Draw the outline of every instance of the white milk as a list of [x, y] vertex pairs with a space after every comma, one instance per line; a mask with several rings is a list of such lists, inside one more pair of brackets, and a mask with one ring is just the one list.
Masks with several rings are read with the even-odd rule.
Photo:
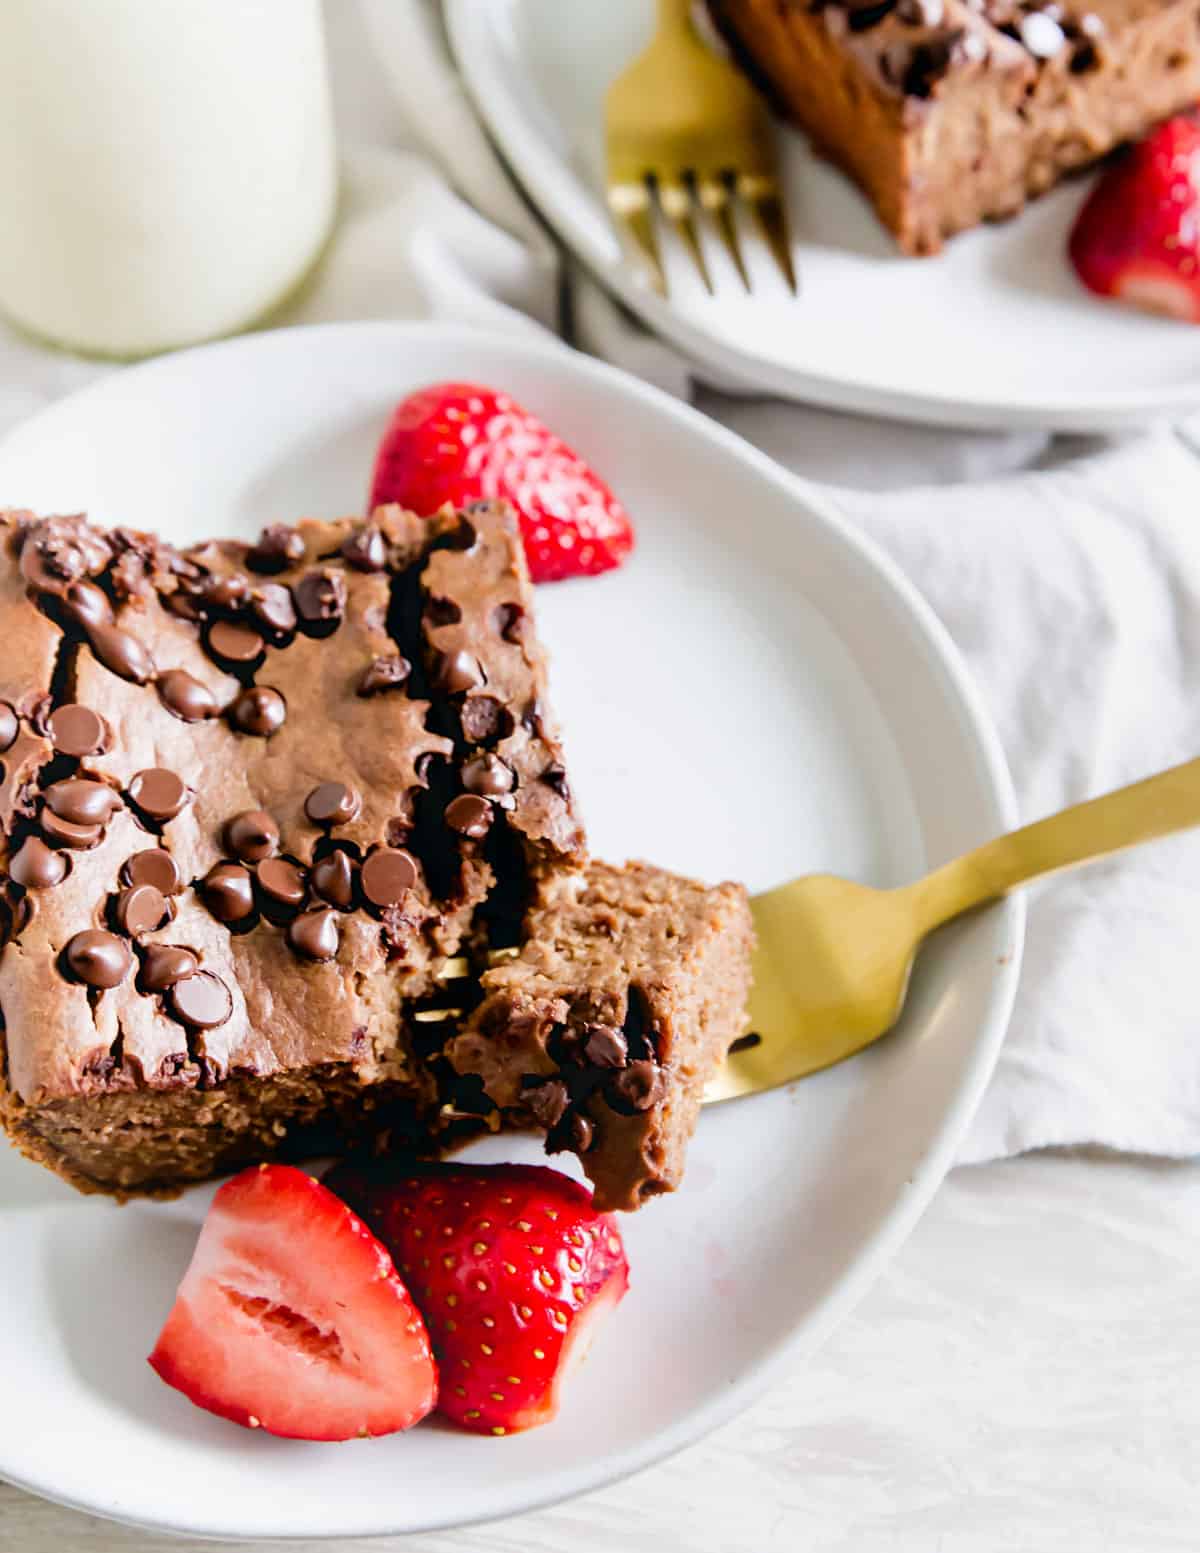
[[133, 357], [228, 333], [250, 323], [288, 293], [315, 260], [331, 225], [336, 195], [336, 163], [319, 0], [0, 0], [0, 311], [34, 334], [86, 352]]

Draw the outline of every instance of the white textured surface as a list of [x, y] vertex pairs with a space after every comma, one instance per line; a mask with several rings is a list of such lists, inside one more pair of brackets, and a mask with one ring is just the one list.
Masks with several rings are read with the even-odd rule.
[[[883, 1279], [807, 1368], [787, 1376], [748, 1414], [674, 1460], [591, 1497], [494, 1526], [428, 1537], [338, 1544], [340, 1549], [403, 1553], [785, 1553], [1093, 1553], [1159, 1553], [1196, 1548], [1195, 1442], [1200, 1430], [1196, 1363], [1200, 1345], [1200, 1166], [1034, 1156], [955, 1172]], [[0, 1484], [0, 1550], [16, 1553], [155, 1553], [180, 1544], [121, 1530], [26, 1497]], [[289, 1543], [292, 1553], [326, 1545]]]

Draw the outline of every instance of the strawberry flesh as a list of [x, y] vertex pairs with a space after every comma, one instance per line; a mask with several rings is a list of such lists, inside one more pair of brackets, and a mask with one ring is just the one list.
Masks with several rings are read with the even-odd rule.
[[173, 1307], [149, 1361], [161, 1378], [202, 1408], [243, 1425], [290, 1438], [328, 1441], [386, 1434], [411, 1427], [434, 1407], [438, 1379], [426, 1329], [384, 1247], [345, 1204], [305, 1172], [284, 1165], [263, 1165], [244, 1171], [218, 1189]]
[[354, 1205], [390, 1249], [425, 1317], [443, 1377], [438, 1410], [466, 1429], [498, 1436], [548, 1422], [558, 1411], [566, 1379], [581, 1360], [603, 1314], [616, 1306], [628, 1288], [628, 1265], [615, 1219], [592, 1208], [590, 1191], [555, 1170], [539, 1166], [421, 1165], [362, 1170], [341, 1165], [327, 1179], [332, 1188]]
[[626, 511], [610, 489], [571, 448], [507, 394], [473, 383], [439, 383], [413, 393], [395, 409], [377, 453], [371, 488], [371, 507], [393, 502], [426, 516], [448, 503], [460, 508], [476, 500], [508, 499], [518, 514], [527, 561], [535, 583], [596, 574], [620, 565], [633, 547], [633, 530]]
[[1200, 119], [1184, 114], [1165, 123], [1120, 158], [1102, 176], [1080, 210], [1069, 243], [1070, 258], [1082, 282], [1094, 292], [1147, 310], [1200, 323]]

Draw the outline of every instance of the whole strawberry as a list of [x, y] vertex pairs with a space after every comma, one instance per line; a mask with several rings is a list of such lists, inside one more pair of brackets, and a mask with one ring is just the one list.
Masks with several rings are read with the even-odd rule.
[[540, 1166], [421, 1165], [364, 1172], [342, 1165], [326, 1178], [329, 1187], [353, 1205], [389, 1249], [423, 1313], [440, 1367], [439, 1411], [468, 1429], [497, 1436], [543, 1424], [556, 1414], [566, 1377], [583, 1356], [598, 1317], [618, 1303], [628, 1289], [628, 1266], [614, 1218], [594, 1211], [590, 1192], [559, 1172]]
[[529, 570], [535, 583], [596, 574], [620, 565], [633, 547], [633, 533], [628, 514], [609, 488], [571, 448], [506, 393], [473, 384], [448, 382], [429, 386], [408, 396], [395, 408], [377, 453], [370, 494], [371, 507], [393, 502], [426, 516], [448, 502], [457, 507], [479, 499], [508, 499], [518, 514]]
[[1200, 121], [1188, 114], [1164, 123], [1112, 165], [1101, 178], [1080, 211], [1069, 241], [1070, 258], [1080, 278], [1092, 291], [1149, 310], [1196, 322], [1200, 321]]

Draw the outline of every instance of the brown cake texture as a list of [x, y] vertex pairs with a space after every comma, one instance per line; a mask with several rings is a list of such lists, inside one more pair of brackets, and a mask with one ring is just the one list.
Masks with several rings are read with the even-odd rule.
[[[532, 617], [532, 595], [515, 518], [504, 504], [482, 503], [425, 519], [388, 507], [367, 519], [267, 527], [257, 543], [212, 542], [179, 551], [140, 531], [99, 529], [82, 518], [0, 514], [0, 935], [0, 1120], [19, 1148], [88, 1192], [163, 1193], [250, 1161], [350, 1150], [438, 1149], [481, 1127], [536, 1120], [533, 1107], [505, 1112], [466, 1063], [459, 1073], [445, 1056], [460, 1021], [528, 963], [530, 932], [559, 932], [568, 901], [599, 899], [610, 873], [589, 871]], [[697, 955], [653, 978], [645, 926], [675, 884], [648, 871], [612, 895], [610, 965], [592, 949], [571, 951], [557, 968], [572, 1023], [590, 999], [618, 1025], [622, 974], [667, 987], [698, 1035], [703, 989], [679, 990], [717, 965]], [[630, 1073], [653, 1067], [649, 1098], [633, 1104], [624, 1166], [617, 1131], [569, 1134], [611, 1199], [633, 1199], [647, 1153], [675, 1180], [688, 1106], [676, 1094], [683, 1050], [668, 1004], [661, 1035], [633, 1041]], [[689, 909], [732, 924], [724, 892], [694, 896], [679, 882]], [[741, 1033], [741, 1010], [731, 1008], [721, 1044]]]
[[481, 1002], [446, 1052], [456, 1071], [481, 1077], [487, 1095], [515, 1125], [532, 1123], [546, 1129], [548, 1150], [577, 1152], [603, 1206], [628, 1210], [678, 1185], [705, 1086], [731, 1044], [745, 1032], [753, 930], [745, 888], [728, 882], [713, 889], [638, 862], [619, 868], [596, 863], [581, 877], [547, 876], [528, 915], [520, 954], [484, 972]]
[[874, 0], [708, 0], [712, 18], [738, 58], [818, 149], [858, 182], [905, 253], [936, 254], [946, 237], [987, 220], [1013, 215], [1031, 197], [1200, 99], [1200, 7], [1192, 0]]

